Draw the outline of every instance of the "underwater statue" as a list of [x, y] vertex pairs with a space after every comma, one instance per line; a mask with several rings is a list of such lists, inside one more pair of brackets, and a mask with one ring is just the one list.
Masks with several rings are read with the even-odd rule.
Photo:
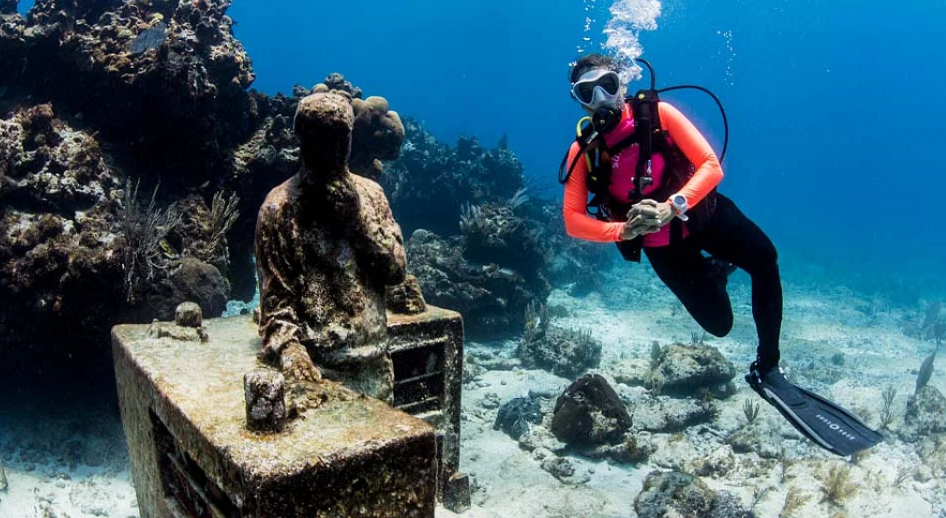
[[301, 143], [302, 167], [297, 174], [270, 192], [259, 211], [256, 234], [256, 252], [260, 289], [260, 313], [259, 331], [264, 344], [259, 357], [281, 369], [288, 379], [317, 382], [323, 376], [344, 382], [352, 388], [381, 399], [390, 399], [394, 373], [386, 344], [385, 286], [400, 284], [405, 278], [406, 260], [401, 230], [394, 219], [384, 193], [377, 183], [351, 173], [348, 166], [354, 121], [353, 111], [349, 100], [337, 94], [319, 93], [301, 99], [295, 116], [294, 129]]

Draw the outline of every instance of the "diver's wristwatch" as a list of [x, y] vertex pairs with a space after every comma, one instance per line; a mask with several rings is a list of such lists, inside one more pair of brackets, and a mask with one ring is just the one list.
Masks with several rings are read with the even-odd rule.
[[686, 197], [680, 194], [675, 194], [669, 200], [674, 210], [676, 216], [683, 221], [687, 221], [689, 219], [685, 214], [688, 208]]

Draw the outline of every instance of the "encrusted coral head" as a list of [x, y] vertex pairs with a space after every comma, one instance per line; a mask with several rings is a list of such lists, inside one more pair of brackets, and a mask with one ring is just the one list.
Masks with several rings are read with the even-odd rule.
[[352, 131], [354, 123], [354, 114], [349, 101], [343, 96], [331, 93], [317, 93], [304, 98], [299, 102], [294, 121], [294, 131], [300, 141], [303, 159], [307, 167], [314, 170], [345, 168], [350, 151]]

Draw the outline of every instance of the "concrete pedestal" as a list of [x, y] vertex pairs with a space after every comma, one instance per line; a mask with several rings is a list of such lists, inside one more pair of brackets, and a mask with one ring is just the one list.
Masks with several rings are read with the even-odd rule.
[[443, 493], [451, 477], [459, 472], [460, 429], [463, 347], [463, 327], [461, 315], [455, 312], [428, 306], [428, 311], [415, 315], [388, 315], [389, 349], [394, 366], [394, 406], [418, 417], [433, 425], [437, 430], [439, 495], [446, 505]]
[[261, 343], [250, 316], [204, 321], [208, 342], [149, 337], [149, 325], [121, 325], [112, 330], [113, 351], [123, 423], [129, 447], [141, 518], [242, 518], [433, 517], [437, 487], [437, 434], [431, 425], [372, 398], [363, 397], [337, 384], [325, 384], [326, 403], [289, 423], [282, 433], [258, 434], [246, 430], [243, 374], [259, 367], [256, 358]]

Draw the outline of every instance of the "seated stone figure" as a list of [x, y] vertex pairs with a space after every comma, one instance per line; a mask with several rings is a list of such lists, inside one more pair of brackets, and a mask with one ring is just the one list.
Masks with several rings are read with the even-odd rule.
[[264, 343], [260, 357], [282, 369], [289, 379], [317, 381], [324, 375], [380, 399], [390, 400], [394, 374], [386, 343], [385, 287], [404, 281], [406, 261], [402, 235], [380, 186], [371, 180], [351, 174], [348, 167], [354, 118], [349, 101], [337, 94], [319, 93], [300, 100], [293, 126], [301, 144], [302, 168], [297, 174], [270, 192], [259, 212], [256, 234], [256, 251], [261, 300], [259, 330]]

